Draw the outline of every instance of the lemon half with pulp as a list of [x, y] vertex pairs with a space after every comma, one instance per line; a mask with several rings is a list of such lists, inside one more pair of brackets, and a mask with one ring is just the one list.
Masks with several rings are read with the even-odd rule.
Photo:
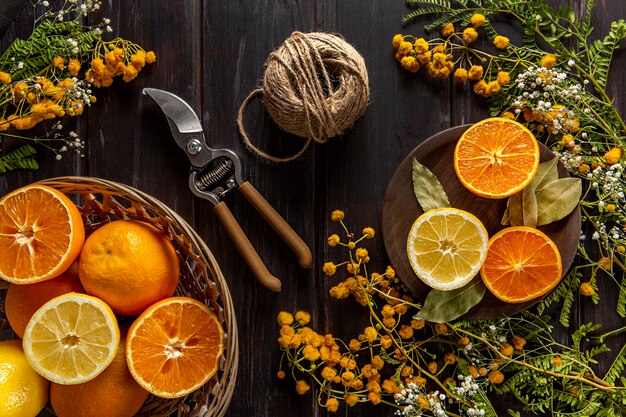
[[410, 263], [416, 275], [427, 285], [435, 289], [443, 291], [453, 290], [464, 286], [478, 274], [486, 258], [488, 241], [488, 233], [481, 221], [470, 213], [463, 210], [452, 208], [439, 208], [427, 212], [418, 217], [409, 231], [407, 242], [407, 252]]

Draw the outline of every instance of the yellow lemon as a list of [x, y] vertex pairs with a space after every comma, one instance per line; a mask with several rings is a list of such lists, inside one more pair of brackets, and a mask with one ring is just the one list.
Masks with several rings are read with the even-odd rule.
[[417, 276], [427, 285], [438, 290], [445, 291], [459, 288], [471, 281], [473, 277], [477, 275], [486, 258], [488, 241], [488, 233], [480, 220], [470, 213], [459, 209], [451, 208], [441, 208], [428, 211], [419, 217], [410, 229], [407, 241], [407, 252], [410, 263]]
[[103, 301], [95, 297], [77, 293], [67, 293], [50, 300], [34, 313], [24, 332], [23, 346], [26, 357], [33, 369], [50, 381], [61, 384], [77, 384], [91, 380], [101, 373], [113, 360], [116, 355], [120, 339], [120, 332], [114, 313]]
[[23, 417], [35, 417], [44, 407], [48, 400], [49, 382], [33, 370], [29, 364], [24, 354], [20, 340], [6, 340], [0, 342], [0, 416]]

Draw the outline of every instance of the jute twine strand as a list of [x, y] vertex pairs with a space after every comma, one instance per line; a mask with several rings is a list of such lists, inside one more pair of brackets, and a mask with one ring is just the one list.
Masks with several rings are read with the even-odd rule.
[[[340, 37], [332, 34], [316, 32], [310, 33], [293, 32], [278, 49], [272, 52], [265, 63], [263, 86], [251, 92], [240, 107], [237, 120], [240, 133], [247, 148], [258, 156], [273, 162], [286, 162], [298, 158], [308, 147], [312, 139], [318, 143], [324, 143], [329, 139], [341, 134], [352, 125], [364, 112], [368, 104], [369, 96], [368, 76], [364, 60], [354, 48]], [[276, 124], [283, 130], [306, 139], [305, 145], [293, 155], [283, 158], [273, 156], [253, 145], [243, 125], [243, 112], [253, 97], [263, 93], [263, 101], [266, 109]]]

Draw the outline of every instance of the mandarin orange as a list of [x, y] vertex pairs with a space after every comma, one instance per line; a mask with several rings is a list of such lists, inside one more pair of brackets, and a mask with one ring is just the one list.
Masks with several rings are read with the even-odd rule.
[[48, 301], [60, 295], [72, 292], [85, 293], [78, 277], [78, 266], [75, 262], [69, 269], [53, 279], [28, 285], [22, 285], [10, 284], [5, 297], [5, 312], [11, 328], [18, 337], [22, 338], [27, 324], [30, 319], [35, 312]]
[[152, 304], [173, 294], [179, 282], [179, 262], [175, 249], [166, 235], [155, 227], [145, 222], [128, 220], [117, 220], [101, 227], [88, 237], [81, 252], [79, 266], [79, 275], [86, 292], [103, 300], [118, 314], [129, 315], [138, 315]]
[[53, 409], [58, 417], [132, 417], [139, 411], [147, 398], [149, 393], [134, 380], [127, 367], [125, 354], [126, 346], [125, 342], [127, 329], [120, 327], [120, 344], [116, 355], [112, 362], [100, 375], [85, 383], [74, 385], [64, 385], [52, 383], [50, 389], [50, 401]]

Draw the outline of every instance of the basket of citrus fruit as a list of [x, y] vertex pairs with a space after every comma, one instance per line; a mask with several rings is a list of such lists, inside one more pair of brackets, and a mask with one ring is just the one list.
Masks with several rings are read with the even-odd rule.
[[155, 198], [125, 185], [96, 178], [61, 177], [32, 184], [9, 193], [0, 199], [0, 279], [0, 381], [0, 416], [35, 417], [45, 408], [58, 417], [103, 417], [191, 415], [222, 416], [228, 407], [236, 379], [238, 350], [236, 321], [228, 287], [213, 255], [197, 233], [178, 215]]

